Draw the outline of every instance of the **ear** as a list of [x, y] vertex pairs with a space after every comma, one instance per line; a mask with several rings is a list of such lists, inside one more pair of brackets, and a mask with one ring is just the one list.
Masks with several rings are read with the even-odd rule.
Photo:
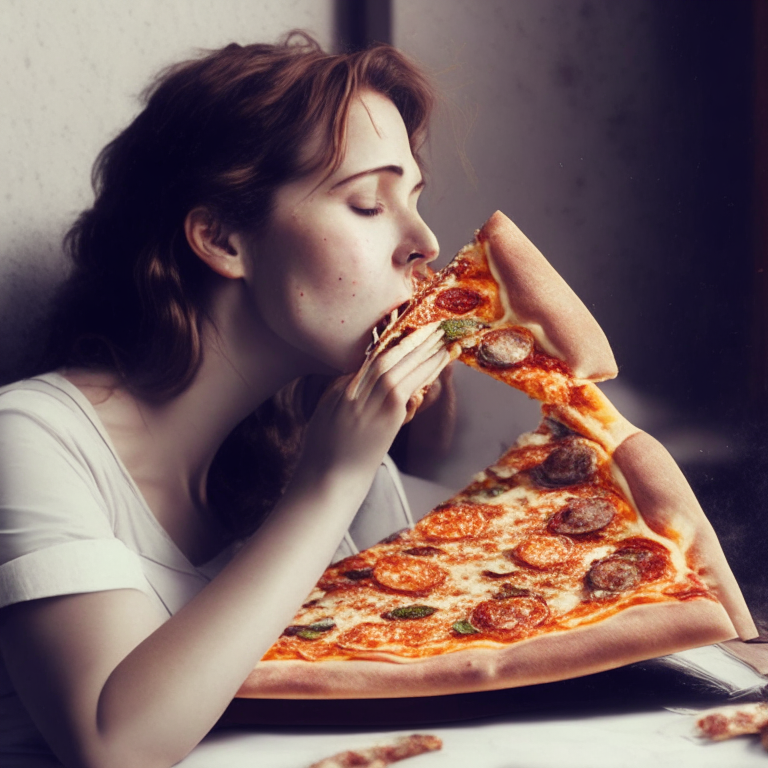
[[185, 218], [184, 229], [186, 238], [192, 250], [215, 272], [228, 279], [238, 279], [245, 276], [245, 258], [242, 239], [227, 230], [208, 208], [198, 207], [191, 210]]

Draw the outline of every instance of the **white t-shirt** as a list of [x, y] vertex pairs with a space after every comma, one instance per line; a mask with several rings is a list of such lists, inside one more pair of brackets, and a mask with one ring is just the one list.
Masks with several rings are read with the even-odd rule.
[[[193, 566], [156, 520], [118, 456], [93, 407], [83, 394], [63, 377], [50, 373], [0, 389], [0, 608], [14, 603], [53, 596], [125, 588], [139, 589], [170, 617], [195, 595], [222, 569], [233, 553], [228, 549], [203, 566]], [[395, 465], [387, 457], [335, 556], [335, 560], [369, 546], [395, 530], [414, 525]], [[9, 678], [4, 662], [0, 662], [0, 764], [5, 768], [39, 768], [59, 765], [19, 701]]]

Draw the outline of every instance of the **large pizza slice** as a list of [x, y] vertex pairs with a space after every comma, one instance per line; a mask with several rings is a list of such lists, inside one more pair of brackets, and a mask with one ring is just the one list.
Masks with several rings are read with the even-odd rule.
[[424, 324], [440, 320], [453, 353], [464, 362], [541, 400], [545, 419], [459, 493], [436, 508], [415, 526], [329, 568], [293, 621], [245, 682], [238, 696], [262, 698], [378, 698], [446, 694], [526, 685], [578, 676], [702, 644], [756, 636], [755, 627], [715, 535], [676, 464], [659, 443], [624, 420], [594, 383], [616, 375], [616, 366], [606, 338], [586, 308], [543, 257], [508, 218], [497, 212], [448, 266], [418, 291], [411, 304], [384, 329], [369, 360]]

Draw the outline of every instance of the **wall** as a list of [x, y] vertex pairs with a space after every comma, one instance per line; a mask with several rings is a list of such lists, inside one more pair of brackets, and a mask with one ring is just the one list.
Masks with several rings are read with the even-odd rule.
[[[497, 207], [505, 211], [545, 254], [586, 303], [608, 334], [621, 370], [619, 382], [606, 388], [631, 418], [663, 439], [679, 460], [698, 463], [733, 460], [746, 402], [752, 266], [750, 203], [751, 38], [749, 3], [612, 0], [450, 0], [395, 0], [393, 18], [394, 42], [429, 67], [444, 97], [429, 154], [432, 181], [423, 198], [423, 213], [438, 235], [448, 259]], [[535, 422], [535, 409], [524, 403], [509, 405], [508, 394], [459, 370], [458, 383], [470, 404], [459, 427], [482, 438], [466, 448], [491, 459], [499, 444]], [[448, 479], [459, 468], [448, 464], [436, 476]]]
[[9, 377], [28, 348], [39, 341], [38, 322], [45, 312], [46, 301], [62, 274], [60, 240], [74, 217], [92, 201], [88, 172], [98, 152], [139, 110], [139, 95], [154, 74], [167, 65], [194, 55], [199, 48], [216, 48], [231, 42], [272, 42], [291, 28], [304, 28], [314, 33], [325, 47], [333, 38], [333, 0], [161, 0], [79, 0], [70, 3], [53, 0], [4, 0], [0, 5], [0, 105], [0, 135], [2, 139], [0, 174], [0, 380]]

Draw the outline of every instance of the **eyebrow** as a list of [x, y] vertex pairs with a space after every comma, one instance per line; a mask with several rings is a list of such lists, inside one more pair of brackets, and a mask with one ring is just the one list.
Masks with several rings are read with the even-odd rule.
[[[362, 171], [345, 178], [333, 185], [331, 190], [335, 190], [340, 187], [359, 178], [383, 172], [389, 172], [401, 177], [405, 174], [402, 166], [396, 165], [387, 165]], [[425, 185], [425, 180], [422, 178], [414, 187], [413, 192], [421, 190]]]

